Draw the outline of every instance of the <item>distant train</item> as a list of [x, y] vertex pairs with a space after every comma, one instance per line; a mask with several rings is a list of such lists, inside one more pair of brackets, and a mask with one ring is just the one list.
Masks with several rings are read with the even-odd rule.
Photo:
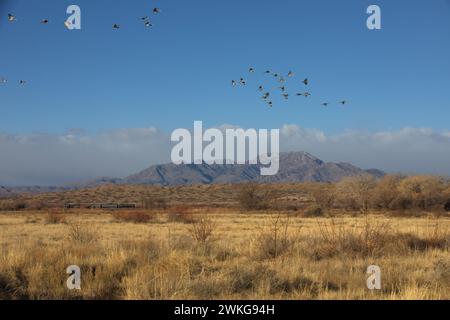
[[93, 204], [82, 204], [72, 203], [68, 203], [64, 205], [64, 209], [78, 209], [82, 208], [95, 209], [133, 209], [137, 208], [137, 204], [117, 204], [111, 203], [103, 204], [99, 203]]

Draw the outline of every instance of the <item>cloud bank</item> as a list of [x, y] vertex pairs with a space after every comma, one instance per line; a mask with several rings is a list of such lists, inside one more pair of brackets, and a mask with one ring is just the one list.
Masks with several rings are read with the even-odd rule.
[[[16, 135], [0, 133], [0, 185], [57, 185], [105, 176], [112, 177], [123, 177], [137, 172], [153, 164], [169, 162], [171, 149], [170, 134], [153, 127], [115, 130], [98, 134], [89, 134], [81, 130], [75, 130], [62, 134], [34, 134]], [[450, 132], [436, 132], [431, 129], [415, 128], [406, 128], [395, 131], [382, 131], [373, 133], [349, 131], [338, 134], [328, 134], [320, 130], [304, 128], [293, 124], [286, 124], [281, 129], [281, 151], [306, 151], [326, 161], [341, 162], [348, 162], [366, 169], [375, 168], [389, 172], [450, 174]], [[223, 125], [218, 128], [232, 127]]]

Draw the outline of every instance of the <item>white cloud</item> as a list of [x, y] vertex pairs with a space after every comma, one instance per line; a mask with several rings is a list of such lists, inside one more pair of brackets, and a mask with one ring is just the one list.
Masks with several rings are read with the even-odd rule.
[[[0, 185], [28, 185], [33, 184], [52, 185], [105, 176], [122, 177], [135, 173], [153, 164], [169, 162], [171, 145], [169, 134], [153, 128], [120, 129], [93, 135], [77, 128], [61, 135], [47, 134], [28, 134], [24, 135], [0, 134]], [[450, 174], [450, 132], [438, 132], [424, 128], [406, 128], [395, 131], [366, 132], [348, 131], [338, 134], [328, 134], [320, 130], [303, 128], [294, 124], [287, 124], [281, 127], [281, 151], [306, 151], [326, 161], [341, 162], [348, 162], [363, 168], [376, 168], [391, 172]], [[223, 125], [218, 128], [237, 128], [231, 125]]]
[[166, 134], [154, 128], [143, 128], [141, 129], [121, 129], [95, 135], [89, 135], [81, 131], [77, 132], [72, 131], [61, 135], [40, 134], [16, 135], [0, 134], [0, 185], [22, 185], [39, 184], [50, 185], [71, 182], [105, 176], [122, 177], [141, 170], [152, 164], [168, 161], [167, 155], [170, 149], [169, 138]]
[[449, 132], [439, 133], [427, 128], [406, 128], [395, 131], [383, 131], [374, 133], [351, 131], [333, 135], [328, 135], [319, 130], [303, 129], [295, 125], [283, 126], [281, 142], [283, 151], [305, 150], [327, 161], [346, 162], [365, 168], [377, 168], [390, 172], [450, 174], [450, 137]]

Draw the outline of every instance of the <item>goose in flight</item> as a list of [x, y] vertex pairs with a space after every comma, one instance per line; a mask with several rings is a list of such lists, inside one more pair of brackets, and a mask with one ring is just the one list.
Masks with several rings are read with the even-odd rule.
[[0, 77], [0, 84], [5, 84], [9, 81], [5, 78], [3, 77]]
[[234, 80], [231, 81], [232, 86], [236, 86], [237, 82]]
[[303, 80], [303, 84], [308, 85], [309, 83], [309, 78], [308, 80], [307, 78]]
[[348, 101], [344, 100], [339, 103], [343, 105], [347, 104], [347, 102]]
[[278, 88], [283, 92], [285, 92], [286, 88], [285, 86], [282, 86]]
[[249, 69], [249, 73], [254, 73], [255, 71], [255, 69], [251, 67]]
[[116, 24], [114, 24], [113, 27], [113, 29], [120, 29], [121, 28], [120, 25]]
[[330, 104], [327, 102], [326, 103], [322, 103], [322, 106], [326, 107]]
[[12, 14], [8, 14], [8, 20], [9, 22], [13, 22], [16, 21], [16, 17]]
[[27, 82], [24, 80], [20, 80], [19, 83], [21, 85], [25, 85]]
[[290, 78], [294, 77], [294, 73], [291, 71], [288, 72], [288, 77]]
[[242, 85], [246, 85], [246, 80], [244, 78], [240, 78], [240, 84]]
[[262, 92], [264, 89], [264, 87], [260, 85], [258, 88], [258, 91]]
[[268, 107], [273, 107], [273, 102], [272, 101], [268, 101], [267, 104], [270, 106]]
[[262, 97], [263, 100], [266, 100], [270, 97], [270, 93], [268, 92], [266, 92]]
[[156, 8], [156, 6], [153, 10], [154, 15], [155, 14], [157, 14], [161, 13], [161, 9], [160, 8]]
[[285, 93], [281, 95], [286, 99], [284, 100], [287, 100], [289, 99], [289, 94]]
[[146, 26], [144, 27], [152, 27], [152, 25], [150, 21], [145, 21], [144, 25]]
[[308, 93], [310, 92], [306, 92], [302, 95], [307, 98], [308, 97], [312, 94]]
[[49, 20], [47, 19], [42, 19], [41, 22], [41, 24], [48, 24], [49, 22]]

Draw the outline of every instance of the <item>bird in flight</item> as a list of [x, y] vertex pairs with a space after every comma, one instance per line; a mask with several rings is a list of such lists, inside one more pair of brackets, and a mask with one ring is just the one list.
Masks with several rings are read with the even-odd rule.
[[144, 27], [152, 27], [152, 25], [150, 21], [145, 21], [144, 25], [146, 26]]
[[8, 20], [9, 22], [13, 22], [16, 21], [16, 17], [12, 14], [8, 14]]
[[114, 24], [113, 27], [113, 29], [120, 29], [120, 25], [116, 24]]
[[161, 9], [159, 8], [154, 8], [153, 11], [154, 14], [158, 14], [161, 13]]
[[41, 24], [48, 24], [49, 22], [49, 20], [47, 19], [42, 19], [41, 22]]
[[3, 77], [0, 77], [0, 84], [5, 84], [9, 81], [5, 78]]
[[25, 85], [27, 82], [24, 80], [20, 80], [19, 83], [21, 85]]
[[[266, 71], [262, 71], [262, 74], [271, 75], [268, 79], [274, 86], [262, 82], [256, 83], [257, 91], [263, 94], [259, 97], [272, 108], [273, 102], [272, 96], [279, 97], [277, 91], [278, 91], [281, 97], [286, 101], [295, 96], [307, 98], [311, 96], [311, 93], [305, 89], [300, 89], [296, 92], [289, 92], [289, 84], [292, 78], [297, 76], [292, 69], [286, 73], [284, 72], [275, 72], [270, 69], [263, 69]], [[243, 86], [247, 86], [247, 81], [242, 77], [238, 80], [232, 80], [231, 82], [232, 86], [242, 85]], [[311, 84], [309, 78], [300, 78], [299, 80], [303, 85], [308, 86]], [[336, 100], [336, 104], [344, 105], [348, 104], [348, 100]], [[325, 102], [320, 104], [322, 107], [327, 107], [335, 103]], [[250, 67], [246, 70], [250, 73], [256, 73], [257, 69]], [[248, 83], [250, 84], [250, 79]], [[260, 79], [256, 81], [262, 80]]]

